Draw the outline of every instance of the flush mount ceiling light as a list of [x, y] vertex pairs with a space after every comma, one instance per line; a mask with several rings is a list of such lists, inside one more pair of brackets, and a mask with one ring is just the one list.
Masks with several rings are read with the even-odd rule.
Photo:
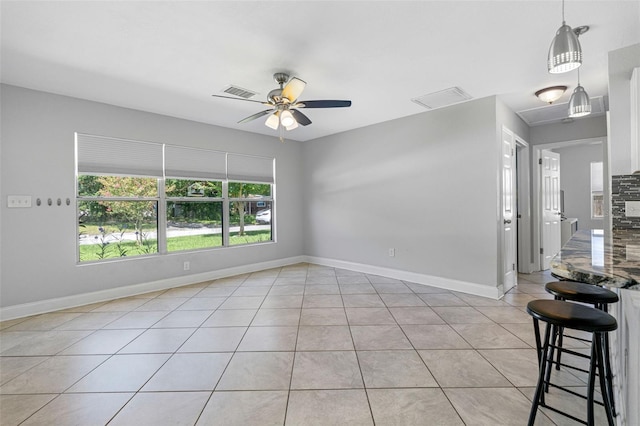
[[548, 56], [548, 72], [554, 74], [567, 72], [577, 68], [582, 64], [582, 50], [578, 39], [578, 35], [572, 30], [570, 26], [566, 25], [564, 14], [564, 0], [562, 0], [562, 25], [557, 31], [549, 49]]
[[535, 94], [541, 101], [551, 104], [560, 98], [564, 93], [567, 89], [567, 86], [554, 86], [548, 87], [537, 91]]
[[591, 104], [590, 99], [587, 93], [584, 89], [580, 84], [579, 69], [578, 72], [578, 85], [574, 91], [569, 102], [569, 118], [575, 118], [582, 117], [591, 114]]

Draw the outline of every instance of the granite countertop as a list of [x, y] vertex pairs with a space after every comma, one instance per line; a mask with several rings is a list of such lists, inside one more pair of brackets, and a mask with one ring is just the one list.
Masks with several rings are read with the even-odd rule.
[[614, 231], [608, 243], [602, 230], [578, 230], [552, 260], [551, 265], [552, 272], [557, 275], [568, 279], [611, 287], [640, 290], [640, 233], [636, 230], [626, 230]]

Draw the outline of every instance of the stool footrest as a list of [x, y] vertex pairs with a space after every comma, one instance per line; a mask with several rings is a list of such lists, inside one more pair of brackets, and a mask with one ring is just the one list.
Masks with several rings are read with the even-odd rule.
[[[555, 388], [556, 388], [565, 392], [581, 398], [586, 400], [588, 398], [587, 397], [581, 394], [566, 388], [565, 387], [554, 384], [547, 381], [543, 381], [543, 383]], [[604, 407], [604, 403], [594, 399], [594, 403], [599, 405]]]
[[546, 408], [557, 413], [573, 420], [579, 423], [586, 425], [589, 423], [585, 421], [569, 414], [561, 411], [551, 406], [547, 405], [543, 403], [540, 403], [539, 406], [542, 407]]
[[[572, 369], [578, 371], [589, 374], [589, 371], [585, 369], [573, 366], [563, 363], [558, 363], [555, 361], [551, 361], [551, 363], [557, 365]], [[596, 372], [596, 376], [598, 376], [600, 374]]]
[[587, 359], [590, 359], [590, 356], [581, 353], [556, 345], [549, 344], [549, 347], [552, 347], [565, 353], [568, 353], [572, 355]]
[[564, 334], [564, 338], [569, 338], [574, 340], [583, 341], [581, 342], [591, 343], [591, 340], [578, 337], [576, 337], [566, 334]]

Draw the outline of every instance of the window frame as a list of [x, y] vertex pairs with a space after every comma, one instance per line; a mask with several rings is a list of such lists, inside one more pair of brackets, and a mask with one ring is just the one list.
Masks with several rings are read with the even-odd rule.
[[[592, 220], [599, 220], [604, 218], [604, 194], [603, 187], [604, 183], [603, 170], [603, 161], [594, 161], [590, 163], [590, 215]], [[597, 215], [595, 209], [596, 204], [600, 204], [601, 215]], [[600, 168], [600, 172], [594, 173], [594, 168]], [[597, 202], [595, 197], [600, 197], [602, 201]], [[594, 179], [594, 174], [598, 174], [598, 179]]]
[[[80, 134], [75, 133], [75, 167], [76, 255], [76, 265], [101, 264], [105, 262], [121, 261], [142, 258], [180, 254], [213, 250], [222, 250], [233, 247], [243, 247], [261, 244], [276, 243], [275, 183], [275, 158], [232, 153], [148, 142], [141, 142], [129, 140]], [[142, 254], [129, 257], [111, 257], [103, 259], [81, 261], [80, 256], [80, 238], [81, 226], [79, 218], [80, 210], [80, 203], [86, 201], [151, 201], [156, 203], [157, 241], [157, 251], [153, 253]], [[129, 142], [136, 144], [147, 144], [157, 149], [160, 144], [164, 153], [166, 148], [206, 151], [213, 155], [224, 155], [227, 160], [225, 164], [225, 178], [205, 178], [201, 176], [183, 177], [166, 176], [167, 159], [164, 154], [162, 160], [162, 168], [163, 172], [161, 177], [123, 173], [100, 170], [94, 172], [84, 170], [79, 172], [79, 138], [85, 138], [91, 143], [95, 144], [94, 140], [104, 139], [108, 141]], [[168, 251], [167, 240], [167, 202], [217, 202], [222, 204], [222, 246], [204, 247], [186, 250]], [[230, 245], [230, 223], [229, 216], [230, 204], [235, 201], [247, 201], [251, 202], [262, 201], [269, 202], [271, 206], [270, 239], [265, 241]], [[157, 183], [157, 193], [155, 197], [123, 197], [81, 196], [79, 190], [79, 180], [82, 175], [103, 176], [137, 177], [154, 178]], [[241, 160], [243, 165], [255, 163], [263, 167], [258, 171], [266, 175], [246, 176], [252, 180], [244, 180], [240, 183], [261, 184], [268, 184], [270, 188], [270, 196], [230, 198], [228, 191], [230, 182], [241, 182], [230, 178], [229, 162], [232, 158]], [[220, 197], [173, 197], [166, 194], [166, 182], [170, 179], [176, 179], [200, 181], [211, 181], [220, 182], [222, 187]], [[269, 161], [273, 165], [269, 171]], [[270, 177], [265, 174], [270, 173]]]
[[[167, 179], [177, 179], [175, 178], [165, 178], [162, 180], [164, 199], [164, 205], [165, 213], [163, 217], [164, 219], [163, 233], [164, 243], [163, 247], [166, 252], [165, 254], [187, 253], [196, 251], [216, 249], [225, 247], [224, 242], [224, 234], [226, 226], [226, 222], [224, 218], [224, 205], [225, 199], [224, 190], [223, 188], [219, 197], [198, 197], [180, 196], [182, 197], [168, 196], [166, 193], [166, 183]], [[221, 203], [221, 246], [206, 247], [184, 250], [169, 251], [168, 246], [167, 227], [168, 223], [167, 206], [168, 202], [202, 203]], [[224, 181], [220, 180], [192, 178], [189, 179], [181, 179], [184, 180], [191, 180], [199, 182], [206, 181], [215, 182], [219, 182], [224, 189]]]
[[[239, 197], [228, 197], [228, 191], [229, 183], [254, 184], [264, 185], [268, 183], [262, 182], [240, 181], [235, 180], [229, 181], [229, 179], [223, 187], [223, 191], [227, 199], [227, 204], [224, 211], [227, 215], [226, 242], [224, 245], [231, 247], [245, 246], [264, 243], [275, 242], [274, 211], [275, 207], [274, 197], [275, 185], [270, 183], [270, 196]], [[263, 241], [253, 243], [237, 244], [230, 245], [230, 227], [232, 226], [229, 215], [231, 203], [236, 202], [261, 202], [259, 201], [269, 202], [271, 206], [271, 217], [270, 224], [271, 240]]]
[[[76, 170], [75, 178], [76, 198], [75, 208], [76, 220], [76, 234], [78, 238], [76, 244], [76, 263], [80, 265], [109, 262], [110, 261], [123, 260], [152, 257], [161, 254], [160, 250], [161, 226], [161, 212], [160, 191], [161, 179], [155, 177], [143, 176], [122, 175], [118, 174], [80, 173]], [[149, 253], [132, 256], [122, 256], [110, 257], [102, 259], [82, 261], [80, 257], [80, 215], [80, 202], [102, 202], [154, 202], [156, 205], [156, 221], [157, 249], [155, 253]], [[137, 197], [115, 196], [106, 197], [104, 196], [81, 196], [79, 193], [79, 180], [80, 176], [109, 176], [135, 178], [150, 178], [156, 180], [156, 185], [157, 197]]]

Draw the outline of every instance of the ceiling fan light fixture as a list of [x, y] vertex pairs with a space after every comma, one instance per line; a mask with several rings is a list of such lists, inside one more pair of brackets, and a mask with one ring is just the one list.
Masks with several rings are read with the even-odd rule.
[[578, 85], [574, 91], [569, 102], [569, 118], [576, 118], [585, 116], [591, 114], [591, 104], [590, 99], [587, 93], [581, 85]]
[[289, 110], [283, 110], [280, 114], [280, 121], [283, 126], [288, 129], [290, 127], [297, 123], [292, 114]]
[[292, 124], [288, 126], [284, 126], [287, 131], [292, 130], [298, 127], [298, 123], [294, 120], [293, 124]]
[[564, 94], [567, 89], [567, 86], [552, 86], [539, 90], [535, 92], [535, 96], [539, 98], [542, 101], [551, 104], [556, 101]]
[[275, 113], [270, 115], [267, 119], [265, 123], [266, 126], [269, 127], [274, 130], [277, 130], [279, 126], [280, 122], [278, 111]]

